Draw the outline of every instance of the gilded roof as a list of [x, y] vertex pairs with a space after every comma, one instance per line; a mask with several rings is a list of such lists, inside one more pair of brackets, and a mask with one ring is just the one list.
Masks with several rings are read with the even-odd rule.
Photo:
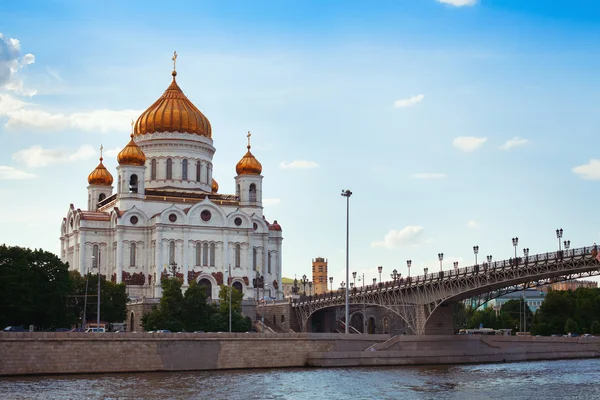
[[132, 133], [130, 142], [126, 145], [124, 149], [118, 154], [117, 159], [119, 165], [126, 165], [143, 166], [146, 160], [146, 156], [139, 146], [137, 145], [133, 139], [133, 135]]
[[184, 94], [178, 85], [175, 78], [177, 74], [175, 70], [172, 73], [173, 79], [171, 84], [159, 99], [140, 115], [135, 124], [134, 131], [136, 135], [143, 135], [148, 133], [161, 132], [175, 132], [195, 134], [207, 137], [212, 139], [212, 132], [209, 120], [194, 105]]
[[105, 167], [103, 164], [103, 159], [104, 158], [100, 157], [100, 162], [96, 168], [89, 174], [88, 178], [88, 182], [90, 185], [111, 186], [113, 182], [113, 178], [109, 171]]

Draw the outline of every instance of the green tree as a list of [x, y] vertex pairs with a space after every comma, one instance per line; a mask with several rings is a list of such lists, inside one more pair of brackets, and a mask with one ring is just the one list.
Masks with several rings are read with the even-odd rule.
[[577, 333], [579, 332], [579, 328], [577, 324], [574, 320], [569, 318], [566, 322], [564, 329], [566, 333]]
[[41, 250], [35, 250], [19, 247], [10, 247], [1, 245], [0, 253], [0, 328], [9, 325], [22, 325], [26, 327], [33, 324], [37, 330], [51, 330], [55, 328], [69, 326], [74, 318], [67, 304], [67, 299], [71, 292], [71, 284], [68, 271], [68, 265], [62, 262], [55, 254]]
[[197, 282], [192, 281], [189, 287], [184, 294], [184, 311], [185, 319], [184, 324], [186, 330], [191, 332], [196, 331], [206, 331], [206, 332], [214, 330], [211, 320], [211, 316], [217, 313], [218, 311], [215, 305], [208, 302], [204, 286], [200, 286]]
[[592, 322], [591, 329], [591, 334], [596, 335], [600, 335], [600, 321], [596, 320]]
[[141, 320], [142, 326], [145, 331], [152, 331], [160, 329], [164, 329], [164, 324], [162, 318], [162, 314], [160, 310], [154, 305], [152, 309], [149, 313], [144, 314]]
[[178, 279], [163, 279], [161, 282], [163, 293], [160, 303], [161, 320], [164, 326], [157, 329], [167, 329], [174, 332], [180, 332], [184, 327], [184, 304], [183, 295], [181, 290], [182, 282]]
[[[523, 314], [523, 308], [524, 304], [523, 300], [519, 299], [513, 299], [515, 300], [510, 300], [502, 305], [500, 313], [505, 316], [505, 322], [509, 323], [510, 320], [511, 327], [517, 332], [521, 326], [520, 322], [522, 318]], [[532, 326], [533, 318], [533, 314], [531, 310], [528, 305], [525, 307], [526, 323], [526, 328], [529, 330]]]
[[229, 292], [231, 291], [232, 295], [231, 300], [232, 313], [241, 313], [242, 307], [243, 294], [236, 289], [229, 286], [221, 285], [221, 288], [219, 292], [219, 306], [221, 313], [228, 314], [229, 310]]

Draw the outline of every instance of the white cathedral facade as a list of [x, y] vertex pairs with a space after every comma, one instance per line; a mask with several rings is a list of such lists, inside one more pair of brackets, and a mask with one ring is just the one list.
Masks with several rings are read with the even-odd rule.
[[219, 285], [230, 284], [244, 293], [244, 299], [253, 299], [256, 294], [254, 278], [261, 275], [265, 294], [279, 299], [283, 298], [282, 277], [282, 230], [277, 221], [269, 222], [262, 213], [262, 166], [250, 151], [250, 134], [248, 134], [248, 150], [236, 166], [236, 194], [221, 194], [213, 177], [212, 159], [215, 152], [210, 122], [185, 96], [175, 81], [177, 73], [173, 71], [173, 80], [163, 95], [137, 119], [130, 141], [117, 157], [116, 182], [101, 161], [88, 178], [88, 203], [85, 211], [71, 205], [61, 225], [61, 259], [82, 274], [99, 272], [116, 283], [126, 283], [130, 297], [161, 298], [161, 277], [177, 275], [186, 288], [193, 279], [206, 287], [211, 299], [218, 299]]

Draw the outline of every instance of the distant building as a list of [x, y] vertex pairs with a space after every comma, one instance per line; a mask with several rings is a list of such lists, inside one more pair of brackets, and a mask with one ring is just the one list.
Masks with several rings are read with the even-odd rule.
[[506, 294], [497, 298], [491, 300], [481, 308], [486, 308], [491, 307], [500, 312], [501, 307], [507, 302], [511, 300], [521, 300], [524, 296], [527, 304], [532, 312], [535, 313], [539, 308], [543, 302], [545, 297], [546, 293], [537, 289], [527, 289], [524, 291], [519, 291]]
[[578, 280], [574, 280], [570, 281], [558, 282], [547, 285], [545, 285], [540, 289], [547, 293], [550, 290], [559, 290], [563, 291], [570, 290], [574, 291], [580, 288], [598, 288], [598, 283], [594, 281]]
[[327, 270], [328, 264], [327, 260], [321, 257], [318, 257], [312, 260], [312, 275], [313, 289], [312, 293], [315, 295], [322, 294], [327, 292], [327, 286], [328, 272]]

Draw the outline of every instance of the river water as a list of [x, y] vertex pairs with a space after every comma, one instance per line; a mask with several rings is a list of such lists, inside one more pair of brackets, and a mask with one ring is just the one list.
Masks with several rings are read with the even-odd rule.
[[600, 359], [576, 360], [470, 365], [406, 367], [339, 368], [331, 369], [299, 369], [158, 373], [0, 378], [0, 398], [9, 400], [32, 399], [194, 399], [439, 399], [600, 399]]

